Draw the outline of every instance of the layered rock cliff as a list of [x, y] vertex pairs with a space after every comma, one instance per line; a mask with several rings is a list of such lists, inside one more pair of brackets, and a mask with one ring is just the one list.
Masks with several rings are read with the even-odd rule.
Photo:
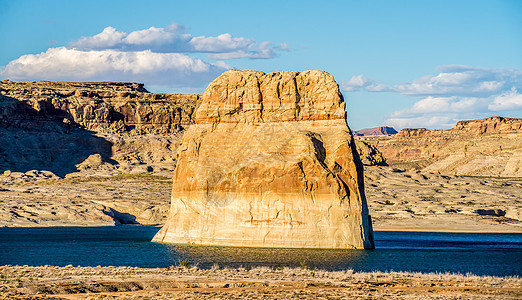
[[186, 95], [149, 93], [140, 83], [93, 83], [55, 82], [40, 81], [18, 83], [3, 79], [0, 83], [0, 95], [1, 99], [0, 114], [0, 126], [7, 127], [25, 127], [34, 126], [42, 121], [58, 120], [68, 124], [76, 124], [86, 129], [98, 132], [117, 132], [132, 131], [136, 134], [147, 133], [167, 133], [178, 132], [192, 122], [192, 114], [199, 100], [200, 95]]
[[371, 223], [364, 194], [362, 166], [357, 154], [353, 138], [345, 120], [344, 101], [332, 76], [320, 71], [265, 73], [252, 71], [228, 71], [212, 82], [206, 90], [201, 104], [196, 112], [195, 123], [187, 129], [177, 153], [177, 164], [174, 176], [170, 214], [167, 222], [154, 238], [156, 242], [261, 247], [352, 248], [373, 248], [373, 241]]
[[200, 102], [200, 95], [185, 95], [149, 93], [140, 83], [87, 83], [38, 81], [18, 83], [3, 79], [0, 83], [0, 126], [3, 134], [0, 134], [0, 172], [7, 170], [21, 172], [32, 170], [47, 170], [61, 176], [77, 171], [79, 163], [86, 169], [84, 161], [92, 155], [101, 155], [104, 169], [122, 172], [131, 172], [147, 168], [139, 166], [145, 164], [162, 169], [173, 170], [174, 166], [175, 149], [179, 142], [184, 128], [193, 122], [193, 111]]
[[511, 177], [522, 177], [522, 119], [494, 117], [484, 119], [465, 121], [459, 121], [451, 130], [419, 129], [404, 129], [392, 137], [386, 138], [376, 138], [364, 139], [364, 142], [374, 147], [381, 153], [389, 164], [420, 169], [430, 172], [438, 172], [444, 174], [473, 175]]

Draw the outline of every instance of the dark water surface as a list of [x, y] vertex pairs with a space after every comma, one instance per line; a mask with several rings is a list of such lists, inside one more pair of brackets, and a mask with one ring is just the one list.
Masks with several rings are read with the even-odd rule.
[[404, 232], [375, 232], [376, 250], [336, 250], [248, 248], [172, 245], [153, 243], [149, 241], [160, 228], [149, 226], [120, 226], [116, 227], [59, 227], [37, 228], [0, 228], [0, 265], [26, 265], [37, 266], [48, 265], [63, 266], [71, 264], [75, 266], [114, 266], [167, 267], [177, 265], [183, 259], [201, 268], [209, 268], [216, 264], [221, 267], [287, 266], [298, 267], [305, 265], [311, 268], [334, 270], [352, 269], [356, 271], [397, 271], [471, 273], [479, 275], [510, 276], [522, 276], [522, 234], [506, 234], [484, 233], [480, 234], [460, 233]]

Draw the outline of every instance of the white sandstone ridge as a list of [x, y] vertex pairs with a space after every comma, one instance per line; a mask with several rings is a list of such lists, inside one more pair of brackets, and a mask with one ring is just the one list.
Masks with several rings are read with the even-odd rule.
[[196, 112], [195, 123], [188, 128], [177, 151], [177, 164], [174, 176], [170, 213], [167, 222], [152, 240], [158, 242], [232, 246], [310, 248], [373, 248], [373, 233], [363, 187], [363, 168], [355, 148], [354, 140], [345, 120], [345, 103], [332, 76], [322, 71], [264, 73], [256, 71], [227, 71], [209, 85]]

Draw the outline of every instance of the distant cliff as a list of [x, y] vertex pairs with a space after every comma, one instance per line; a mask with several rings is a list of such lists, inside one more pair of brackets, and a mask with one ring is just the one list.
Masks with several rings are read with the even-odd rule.
[[[0, 173], [6, 170], [27, 172], [34, 169], [51, 171], [61, 176], [77, 170], [77, 166], [91, 155], [100, 154], [104, 162], [108, 162], [111, 167], [125, 173], [140, 168], [147, 171], [146, 165], [159, 169], [173, 170], [175, 163], [175, 152], [187, 127], [195, 122], [195, 111], [202, 102], [202, 95], [187, 95], [150, 93], [139, 83], [97, 82], [54, 82], [44, 81], [14, 82], [3, 79], [0, 83], [0, 127], [4, 134], [0, 135]], [[480, 120], [460, 121], [450, 130], [424, 129], [404, 129], [394, 135], [395, 130], [387, 126], [357, 131], [357, 149], [363, 162], [368, 165], [391, 165], [443, 173], [494, 176], [522, 176], [522, 119], [492, 117]], [[277, 114], [289, 119], [330, 118], [329, 107], [312, 108], [304, 106], [299, 108], [298, 113], [279, 109], [272, 112], [273, 103], [268, 103], [257, 115], [251, 115], [256, 107], [244, 107], [241, 111], [245, 118], [259, 118], [265, 121]], [[201, 120], [211, 121], [217, 117], [223, 120], [236, 114], [232, 111], [226, 111], [224, 107], [213, 111], [201, 110]]]
[[100, 132], [117, 132], [132, 131], [137, 134], [144, 133], [161, 133], [178, 132], [192, 122], [194, 110], [200, 100], [200, 95], [186, 95], [150, 93], [139, 83], [86, 82], [84, 83], [39, 81], [18, 83], [3, 79], [0, 83], [0, 127], [30, 127], [43, 121], [60, 121], [68, 124], [77, 125], [89, 130]]
[[[0, 83], [0, 128], [4, 134], [0, 134], [0, 173], [7, 170], [22, 172], [33, 170], [46, 170], [62, 176], [80, 169], [94, 171], [102, 169], [113, 172], [132, 172], [161, 169], [173, 170], [175, 163], [175, 151], [184, 129], [193, 122], [195, 108], [200, 102], [200, 95], [184, 95], [149, 93], [140, 83], [88, 82], [58, 82], [38, 81], [18, 83], [3, 79]], [[103, 165], [89, 166], [90, 155], [100, 155]]]
[[369, 136], [388, 135], [392, 135], [397, 134], [397, 132], [394, 128], [386, 126], [380, 126], [382, 127], [368, 128], [363, 129], [356, 131], [352, 131], [353, 135], [356, 136]]
[[365, 138], [364, 142], [375, 147], [384, 157], [387, 163], [408, 168], [423, 169], [427, 171], [448, 174], [495, 176], [522, 176], [522, 119], [498, 117], [491, 117], [485, 119], [465, 121], [460, 121], [450, 130], [426, 129], [404, 129], [392, 137], [384, 138]]

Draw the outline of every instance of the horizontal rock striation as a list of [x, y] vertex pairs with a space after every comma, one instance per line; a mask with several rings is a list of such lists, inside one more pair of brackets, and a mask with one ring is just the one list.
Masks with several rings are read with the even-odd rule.
[[142, 84], [134, 83], [102, 83], [44, 82], [40, 81], [18, 83], [4, 80], [0, 82], [0, 126], [23, 127], [35, 127], [43, 121], [57, 121], [78, 125], [84, 128], [98, 132], [121, 132], [134, 130], [133, 133], [167, 133], [178, 132], [192, 122], [194, 109], [200, 101], [200, 95], [186, 95], [149, 93]]
[[357, 154], [353, 138], [345, 120], [344, 101], [332, 76], [320, 71], [265, 73], [253, 71], [228, 71], [212, 82], [206, 90], [201, 104], [195, 114], [195, 123], [187, 129], [177, 153], [177, 164], [174, 175], [170, 215], [167, 222], [154, 238], [156, 242], [258, 247], [327, 248], [373, 248], [372, 230], [364, 192], [362, 166]]
[[365, 142], [375, 147], [385, 158], [389, 164], [423, 169], [430, 172], [437, 172], [447, 174], [493, 176], [522, 177], [522, 119], [494, 117], [484, 119], [465, 121], [460, 121], [450, 130], [424, 129], [403, 129], [397, 134], [390, 138], [363, 139]]
[[[104, 165], [119, 172], [131, 172], [135, 169], [151, 170], [153, 165], [156, 169], [174, 170], [175, 149], [179, 144], [184, 128], [193, 122], [195, 108], [201, 101], [201, 95], [186, 95], [149, 93], [140, 83], [112, 83], [104, 82], [94, 83], [33, 81], [18, 83], [3, 79], [0, 83], [0, 127], [4, 134], [0, 134], [0, 173], [6, 170], [22, 172], [35, 169], [51, 171], [62, 177], [69, 173], [77, 171], [77, 166], [91, 155], [100, 154], [104, 162], [109, 162], [111, 166]], [[88, 168], [91, 172], [97, 168]]]

